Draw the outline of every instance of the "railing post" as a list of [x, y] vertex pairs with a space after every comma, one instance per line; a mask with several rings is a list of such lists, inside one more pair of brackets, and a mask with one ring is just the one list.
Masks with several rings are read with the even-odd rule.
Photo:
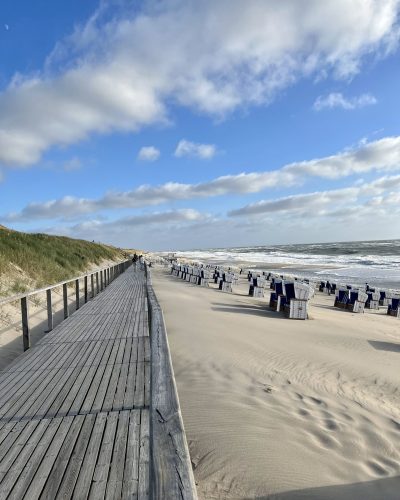
[[53, 320], [52, 301], [52, 294], [51, 289], [49, 289], [46, 291], [47, 301], [47, 306], [48, 326], [48, 332], [50, 332], [53, 328]]
[[64, 283], [63, 286], [63, 299], [64, 315], [64, 319], [67, 319], [69, 315], [68, 304], [68, 292], [67, 283]]
[[94, 298], [95, 294], [94, 281], [94, 274], [91, 274], [91, 298]]
[[76, 305], [76, 310], [78, 310], [80, 306], [80, 300], [79, 291], [80, 293], [79, 286], [79, 279], [75, 280], [75, 287]]
[[86, 275], [84, 278], [84, 300], [86, 304], [88, 300], [88, 278]]
[[99, 272], [96, 272], [96, 292], [98, 295], [100, 290], [99, 281]]
[[23, 297], [21, 300], [21, 311], [22, 319], [23, 341], [23, 345], [24, 351], [28, 350], [30, 347], [29, 324], [29, 319], [28, 302], [27, 297]]
[[103, 273], [101, 269], [100, 271], [100, 288], [102, 292], [103, 290]]

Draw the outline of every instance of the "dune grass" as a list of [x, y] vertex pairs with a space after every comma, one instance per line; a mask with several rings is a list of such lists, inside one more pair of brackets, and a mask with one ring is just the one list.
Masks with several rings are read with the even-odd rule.
[[[128, 257], [128, 253], [124, 250], [106, 245], [65, 237], [42, 234], [33, 234], [18, 232], [0, 226], [0, 282], [3, 286], [0, 291], [2, 295], [25, 292], [28, 288], [32, 289], [56, 283], [84, 273], [90, 266], [99, 265], [105, 260], [111, 260], [118, 261]], [[9, 286], [4, 286], [6, 282]]]

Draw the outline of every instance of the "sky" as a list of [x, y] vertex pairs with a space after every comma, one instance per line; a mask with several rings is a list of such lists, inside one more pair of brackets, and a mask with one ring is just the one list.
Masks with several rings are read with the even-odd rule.
[[0, 6], [0, 224], [22, 231], [51, 233], [110, 243], [120, 247], [162, 250], [400, 238], [400, 0], [141, 0], [71, 0], [65, 3], [46, 0], [2, 0]]

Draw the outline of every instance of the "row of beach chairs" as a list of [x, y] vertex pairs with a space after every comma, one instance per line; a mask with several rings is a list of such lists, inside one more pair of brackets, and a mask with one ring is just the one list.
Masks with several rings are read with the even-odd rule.
[[384, 290], [378, 290], [370, 287], [367, 283], [363, 291], [350, 285], [344, 287], [340, 287], [335, 283], [324, 282], [320, 281], [319, 290], [324, 293], [335, 294], [334, 306], [343, 309], [358, 313], [363, 313], [365, 309], [377, 310], [381, 307], [387, 307], [387, 314], [393, 316], [400, 318], [400, 297], [392, 292]]

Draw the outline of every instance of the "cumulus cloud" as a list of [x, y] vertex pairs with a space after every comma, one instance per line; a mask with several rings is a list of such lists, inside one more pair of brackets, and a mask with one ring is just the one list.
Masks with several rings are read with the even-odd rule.
[[217, 150], [215, 145], [209, 144], [201, 144], [188, 141], [183, 139], [178, 144], [175, 151], [174, 155], [179, 158], [184, 156], [195, 157], [202, 159], [211, 159], [215, 155]]
[[398, 15], [400, 0], [317, 0], [276, 2], [248, 0], [244, 9], [242, 0], [206, 0], [199, 2], [192, 0], [167, 0], [163, 2], [149, 0], [142, 3], [140, 11], [129, 2], [118, 2], [122, 7], [113, 16], [105, 14], [107, 2], [101, 2], [101, 9], [64, 41], [59, 43], [49, 58], [44, 70], [33, 75], [16, 75], [0, 96], [0, 163], [21, 166], [35, 164], [49, 147], [73, 144], [95, 133], [102, 134], [117, 131], [135, 131], [145, 126], [167, 120], [169, 104], [173, 103], [218, 117], [243, 106], [269, 103], [279, 91], [301, 79], [329, 76], [348, 79], [359, 72], [366, 55], [384, 56], [397, 47], [399, 39]]
[[138, 159], [141, 161], [150, 161], [150, 162], [154, 161], [158, 159], [160, 155], [160, 151], [158, 149], [153, 146], [149, 146], [145, 147], [142, 147], [139, 151], [138, 155]]
[[373, 105], [377, 103], [377, 99], [372, 95], [368, 93], [359, 96], [347, 98], [341, 93], [331, 93], [325, 97], [319, 96], [314, 103], [313, 107], [316, 111], [320, 111], [326, 109], [341, 108], [345, 110], [353, 110], [361, 108], [366, 106]]
[[[392, 205], [399, 199], [400, 191], [400, 175], [395, 176], [386, 176], [375, 180], [369, 183], [358, 184], [353, 187], [348, 187], [340, 189], [302, 194], [294, 195], [271, 200], [264, 200], [233, 210], [228, 213], [229, 217], [246, 216], [275, 213], [301, 214], [313, 217], [317, 216], [332, 215], [336, 216], [340, 213], [349, 213], [355, 203], [361, 199], [366, 198], [364, 206], [373, 206]], [[344, 209], [340, 208], [344, 204]]]
[[[102, 241], [106, 240], [120, 246], [159, 249], [202, 247], [207, 240], [209, 246], [247, 245], [250, 237], [254, 243], [264, 244], [272, 238], [274, 242], [295, 242], [305, 237], [313, 241], [336, 238], [340, 239], [367, 239], [371, 237], [370, 228], [374, 223], [374, 237], [396, 237], [397, 222], [400, 215], [400, 175], [383, 177], [372, 182], [340, 189], [294, 195], [255, 203], [229, 213], [227, 217], [205, 214], [192, 209], [174, 210], [129, 216], [110, 221], [97, 218], [72, 225], [63, 225], [41, 228], [40, 231]], [[331, 232], [334, 224], [335, 232]]]
[[328, 179], [337, 179], [357, 174], [361, 174], [374, 171], [400, 171], [400, 137], [386, 138], [362, 145], [355, 149], [345, 151], [332, 156], [289, 164], [278, 170], [265, 171], [222, 176], [202, 183], [189, 184], [170, 182], [157, 186], [142, 185], [130, 191], [118, 192], [109, 192], [97, 199], [79, 198], [68, 196], [59, 199], [42, 202], [35, 202], [27, 205], [19, 212], [3, 215], [0, 219], [6, 222], [27, 221], [37, 219], [48, 219], [73, 217], [97, 212], [108, 209], [136, 208], [167, 203], [175, 201], [235, 194], [257, 193], [269, 188], [286, 187], [302, 184], [307, 177], [316, 177]]
[[134, 229], [154, 230], [154, 226], [164, 230], [178, 229], [190, 224], [203, 222], [209, 220], [209, 215], [193, 209], [181, 209], [162, 212], [156, 212], [130, 216], [108, 221], [96, 218], [71, 225], [56, 226], [45, 228], [45, 233], [58, 234], [63, 234], [87, 239], [104, 240], [105, 235], [112, 238], [110, 241], [117, 240], [122, 236], [131, 234]]

